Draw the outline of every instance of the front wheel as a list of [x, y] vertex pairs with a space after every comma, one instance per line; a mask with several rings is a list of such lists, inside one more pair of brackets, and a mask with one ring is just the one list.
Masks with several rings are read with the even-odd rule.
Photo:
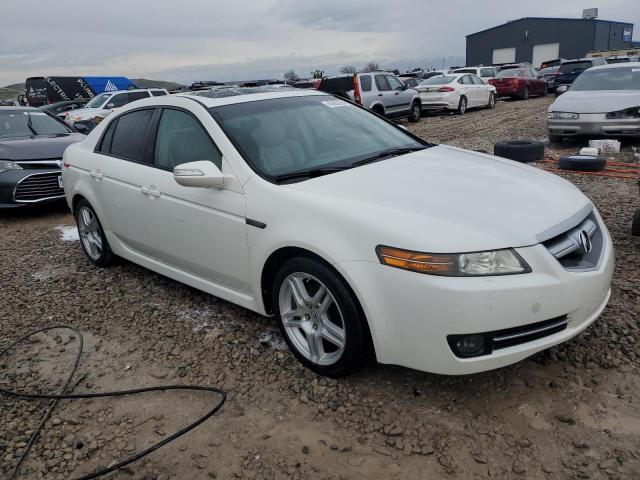
[[321, 262], [305, 257], [289, 259], [276, 274], [272, 296], [273, 305], [277, 308], [280, 329], [287, 344], [298, 360], [312, 370], [322, 375], [332, 377], [342, 376], [357, 369], [367, 357], [369, 341], [364, 317], [351, 289], [339, 275]]
[[495, 107], [496, 103], [496, 96], [494, 93], [490, 93], [489, 101], [487, 105], [488, 110], [489, 109], [493, 109]]
[[82, 247], [90, 262], [98, 266], [105, 267], [111, 265], [114, 261], [115, 257], [110, 247], [101, 225], [93, 208], [87, 201], [83, 199], [77, 204], [75, 212], [76, 221]]
[[420, 103], [416, 102], [415, 101], [412, 105], [410, 114], [408, 118], [409, 122], [415, 123], [419, 122], [421, 118], [422, 108]]
[[467, 100], [464, 96], [460, 98], [458, 107], [457, 112], [458, 115], [464, 115], [467, 109]]
[[525, 86], [524, 90], [521, 96], [521, 99], [524, 100], [528, 100], [530, 96], [530, 90], [529, 86]]

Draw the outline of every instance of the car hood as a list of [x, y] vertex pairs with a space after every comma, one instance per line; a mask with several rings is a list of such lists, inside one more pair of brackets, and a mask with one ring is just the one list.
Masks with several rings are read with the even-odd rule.
[[47, 159], [58, 159], [62, 158], [64, 150], [70, 145], [83, 140], [85, 136], [78, 133], [72, 133], [72, 134], [56, 136], [38, 136], [7, 139], [0, 139], [0, 159], [5, 159], [15, 161]]
[[640, 106], [640, 91], [573, 91], [570, 89], [557, 98], [549, 107], [549, 111], [553, 111], [577, 113], [606, 113], [620, 110], [636, 106]]
[[374, 233], [379, 242], [399, 247], [436, 253], [474, 251], [534, 245], [552, 236], [549, 232], [580, 212], [591, 207], [591, 202], [571, 183], [557, 176], [536, 168], [493, 156], [446, 146], [437, 146], [432, 148], [286, 186], [305, 193], [301, 198], [314, 194], [323, 198], [309, 200], [333, 209], [336, 215], [349, 216], [352, 223], [358, 223], [364, 228], [379, 230]]

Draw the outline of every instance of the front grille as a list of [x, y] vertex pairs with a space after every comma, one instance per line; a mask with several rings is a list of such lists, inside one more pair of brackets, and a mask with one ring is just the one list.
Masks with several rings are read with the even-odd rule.
[[576, 226], [563, 233], [542, 243], [564, 268], [571, 270], [583, 270], [592, 269], [597, 266], [601, 256], [604, 244], [604, 239], [602, 231], [594, 212], [591, 212], [585, 219]]
[[[568, 324], [568, 317], [564, 315], [552, 319], [525, 325], [500, 330], [478, 334], [458, 335], [451, 335], [447, 336], [447, 341], [454, 354], [460, 358], [476, 357], [489, 355], [497, 350], [514, 346], [526, 343], [552, 335], [566, 329]], [[459, 341], [471, 335], [483, 337], [482, 348], [471, 355], [465, 355], [459, 352], [457, 345]]]
[[15, 162], [23, 169], [44, 169], [61, 168], [62, 162], [62, 158], [45, 158], [47, 159], [29, 160], [20, 160]]
[[27, 203], [40, 201], [64, 196], [64, 190], [60, 187], [58, 182], [59, 172], [44, 173], [32, 174], [22, 179], [16, 186], [14, 192], [14, 200], [19, 203]]

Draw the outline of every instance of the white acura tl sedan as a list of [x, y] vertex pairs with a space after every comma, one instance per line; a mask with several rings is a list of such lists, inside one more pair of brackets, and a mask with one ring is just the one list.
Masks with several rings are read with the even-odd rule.
[[300, 361], [318, 373], [335, 377], [353, 370], [372, 354], [377, 361], [443, 374], [466, 374], [505, 366], [566, 340], [587, 328], [601, 313], [609, 299], [613, 260], [612, 241], [596, 208], [575, 186], [559, 177], [525, 165], [479, 153], [427, 143], [394, 124], [352, 103], [315, 91], [282, 91], [209, 98], [201, 96], [169, 96], [141, 100], [121, 108], [96, 127], [84, 141], [69, 147], [64, 154], [63, 179], [67, 202], [76, 216], [83, 249], [91, 262], [105, 267], [117, 256], [256, 312], [276, 317], [289, 347]]

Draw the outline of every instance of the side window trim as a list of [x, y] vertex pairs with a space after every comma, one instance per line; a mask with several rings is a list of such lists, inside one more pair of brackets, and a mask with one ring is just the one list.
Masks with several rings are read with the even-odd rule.
[[[151, 148], [150, 157], [151, 162], [150, 162], [149, 166], [163, 171], [172, 172], [172, 170], [155, 165], [155, 150], [159, 125], [162, 117], [162, 113], [166, 110], [173, 110], [185, 113], [192, 117], [199, 126], [216, 151], [220, 154], [221, 163], [224, 156], [218, 146], [200, 120], [190, 110], [176, 106], [169, 106], [163, 105], [158, 108], [157, 120], [155, 116], [151, 123], [151, 126], [153, 130], [153, 148]], [[147, 142], [148, 147], [152, 142]], [[222, 162], [220, 166], [222, 168]]]

